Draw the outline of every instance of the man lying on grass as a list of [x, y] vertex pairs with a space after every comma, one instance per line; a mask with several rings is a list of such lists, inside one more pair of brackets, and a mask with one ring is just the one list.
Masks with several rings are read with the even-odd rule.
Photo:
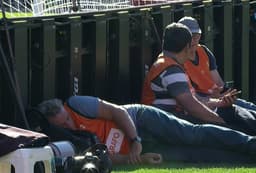
[[[157, 164], [162, 162], [162, 154], [164, 160], [172, 160], [173, 154], [169, 154], [173, 147], [178, 146], [188, 146], [194, 148], [206, 148], [231, 151], [238, 153], [245, 154], [241, 157], [235, 157], [239, 159], [243, 157], [248, 161], [255, 161], [256, 145], [256, 137], [246, 135], [246, 134], [223, 127], [208, 124], [202, 125], [195, 125], [187, 121], [178, 118], [162, 110], [149, 106], [137, 104], [130, 104], [120, 106], [100, 99], [95, 97], [87, 96], [72, 96], [63, 105], [61, 100], [57, 99], [47, 100], [38, 105], [38, 109], [47, 119], [50, 123], [64, 128], [68, 128], [74, 130], [84, 130], [89, 131], [97, 135], [102, 143], [106, 144], [110, 153], [113, 163], [118, 164], [123, 163], [135, 164], [142, 163]], [[151, 152], [155, 149], [162, 148], [160, 145], [167, 146], [160, 154]], [[220, 163], [225, 158], [218, 155]], [[192, 157], [201, 157], [199, 153]], [[194, 159], [188, 157], [187, 161]], [[207, 157], [212, 158], [209, 154]]]

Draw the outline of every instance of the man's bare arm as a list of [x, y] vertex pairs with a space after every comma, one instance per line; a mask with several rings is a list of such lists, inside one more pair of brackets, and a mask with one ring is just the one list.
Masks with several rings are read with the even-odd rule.
[[99, 108], [98, 117], [99, 118], [110, 120], [115, 122], [124, 133], [131, 139], [132, 139], [137, 136], [137, 133], [136, 128], [134, 124], [127, 111], [122, 107], [118, 105], [105, 101], [101, 100], [99, 104]]
[[176, 99], [184, 108], [187, 112], [197, 118], [206, 122], [217, 123], [223, 124], [225, 123], [223, 119], [222, 118], [218, 116], [218, 114], [213, 111], [201, 102], [194, 96], [191, 93], [187, 92], [177, 96]]
[[217, 70], [214, 70], [210, 71], [210, 72], [213, 80], [217, 86], [222, 87], [224, 86], [224, 82], [221, 77], [218, 71]]
[[[114, 122], [124, 133], [126, 136], [132, 140], [133, 139], [137, 136], [138, 136], [137, 131], [135, 125], [132, 120], [128, 113], [124, 108], [120, 106], [106, 101], [100, 100], [99, 104], [99, 108], [98, 117], [99, 118], [110, 120]], [[134, 163], [139, 162], [141, 162], [141, 158], [140, 155], [142, 150], [142, 146], [140, 142], [134, 141], [135, 142], [131, 142], [131, 146], [129, 156], [130, 161]]]

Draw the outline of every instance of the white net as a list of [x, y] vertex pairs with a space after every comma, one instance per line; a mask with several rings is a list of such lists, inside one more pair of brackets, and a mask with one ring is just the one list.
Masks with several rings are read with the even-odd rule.
[[[99, 11], [104, 10], [115, 9], [126, 8], [131, 6], [130, 0], [76, 0], [70, 1], [72, 0], [54, 0], [56, 1], [51, 0], [47, 0], [43, 2], [34, 3], [34, 11], [37, 16], [37, 12], [41, 12], [42, 10], [40, 9], [44, 8], [43, 12], [46, 14], [50, 14], [54, 13], [55, 14], [59, 14], [77, 12], [81, 11], [82, 12]], [[36, 11], [36, 7], [41, 10]], [[36, 0], [39, 1], [43, 1], [41, 0]]]
[[50, 15], [67, 14], [75, 12], [85, 12], [98, 11], [105, 10], [118, 9], [130, 7], [132, 6], [130, 0], [4, 0], [4, 6], [8, 17], [29, 16], [41, 16]]
[[[4, 0], [0, 10], [1, 12], [3, 8], [4, 7], [7, 14], [7, 17], [12, 16], [10, 17], [15, 16], [21, 16], [19, 15], [31, 16], [33, 12], [32, 11], [31, 4], [30, 0]], [[23, 13], [25, 14], [20, 14]]]
[[[67, 14], [76, 12], [87, 12], [107, 10], [118, 9], [126, 8], [134, 6], [140, 6], [152, 4], [166, 3], [172, 1], [181, 2], [185, 2], [190, 0], [3, 0], [3, 4], [8, 17], [31, 16], [43, 16], [50, 15]], [[0, 11], [1, 13], [2, 8], [1, 6]]]

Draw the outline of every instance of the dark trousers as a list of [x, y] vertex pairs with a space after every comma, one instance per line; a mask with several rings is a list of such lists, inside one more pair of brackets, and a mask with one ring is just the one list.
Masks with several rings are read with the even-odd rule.
[[256, 136], [256, 121], [255, 116], [256, 118], [256, 112], [251, 110], [246, 109], [236, 105], [233, 105], [235, 106], [224, 108], [218, 108], [217, 114], [218, 113], [220, 117], [222, 117], [225, 122], [226, 122], [227, 126], [231, 128], [245, 133], [251, 135]]
[[[219, 115], [226, 123], [225, 125], [221, 124], [221, 127], [222, 126], [226, 127], [243, 132], [249, 135], [251, 135], [256, 136], [256, 113], [255, 111], [243, 108], [241, 106], [233, 105], [233, 106], [221, 108], [218, 108], [217, 112]], [[195, 116], [189, 115], [185, 115], [181, 113], [175, 113], [175, 116], [179, 118], [183, 119], [195, 124], [205, 124], [205, 122], [194, 117]], [[214, 124], [216, 125], [220, 125], [220, 124]]]
[[[150, 143], [155, 144], [159, 144], [154, 146], [162, 145], [169, 146], [171, 151], [172, 146], [183, 146], [202, 149], [203, 148], [208, 148], [206, 149], [229, 151], [237, 153], [243, 153], [249, 157], [254, 156], [255, 158], [256, 150], [256, 137], [250, 136], [244, 133], [233, 130], [229, 128], [219, 126], [210, 124], [193, 124], [185, 120], [178, 118], [173, 115], [159, 109], [154, 108], [146, 106], [142, 106], [139, 112], [136, 117], [136, 121], [137, 129], [140, 136], [141, 134], [143, 147], [149, 145]], [[150, 150], [146, 150], [145, 152], [150, 152]]]

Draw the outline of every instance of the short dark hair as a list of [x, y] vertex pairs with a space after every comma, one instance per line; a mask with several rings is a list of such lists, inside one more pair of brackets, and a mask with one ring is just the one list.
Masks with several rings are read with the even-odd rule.
[[63, 107], [63, 104], [61, 100], [56, 98], [48, 100], [41, 102], [42, 103], [38, 104], [37, 109], [41, 113], [47, 118], [49, 117], [53, 117], [60, 112]]
[[188, 27], [180, 23], [172, 23], [168, 25], [167, 25], [164, 31], [163, 36], [163, 50], [164, 50], [177, 53], [181, 52], [186, 46], [189, 43], [191, 43], [192, 37], [192, 35]]

